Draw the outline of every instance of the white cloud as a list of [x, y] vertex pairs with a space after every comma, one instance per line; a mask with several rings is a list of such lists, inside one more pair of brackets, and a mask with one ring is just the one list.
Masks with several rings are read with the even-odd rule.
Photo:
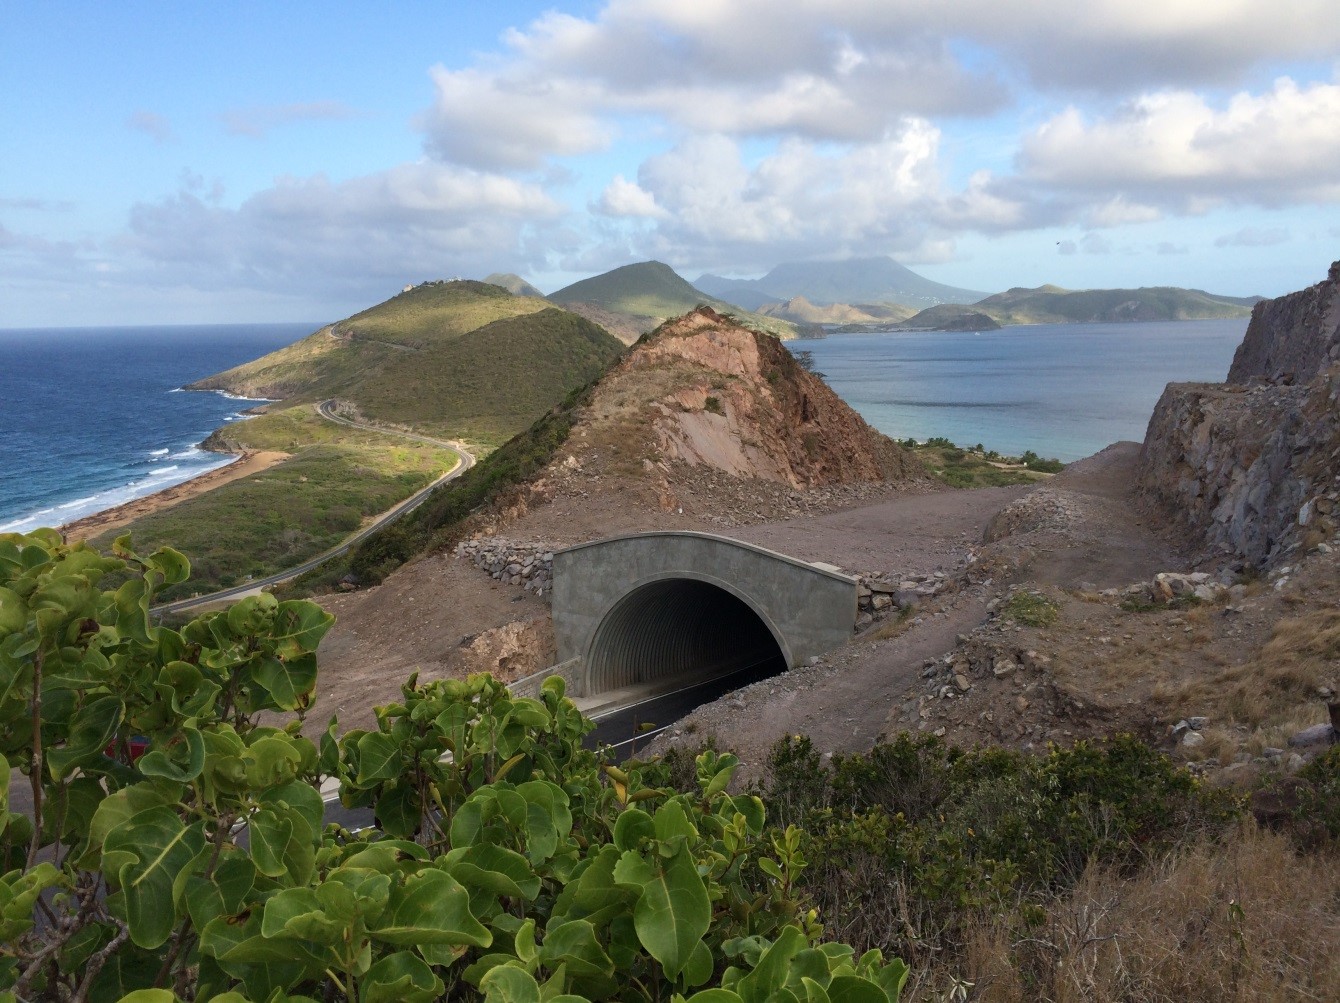
[[1277, 245], [1289, 241], [1290, 232], [1285, 228], [1273, 227], [1269, 228], [1257, 227], [1245, 227], [1234, 232], [1219, 236], [1214, 242], [1216, 247], [1240, 246], [1245, 247], [1261, 247]]
[[638, 246], [640, 254], [738, 271], [770, 265], [786, 258], [900, 252], [919, 257], [943, 257], [943, 247], [926, 244], [926, 206], [935, 204], [939, 183], [936, 161], [939, 133], [925, 121], [911, 120], [879, 142], [838, 149], [798, 139], [784, 140], [774, 152], [748, 164], [737, 141], [722, 135], [691, 136], [669, 151], [647, 159], [639, 170], [637, 190], [648, 194], [666, 215]]
[[556, 219], [561, 208], [535, 186], [504, 177], [430, 163], [410, 164], [336, 184], [321, 176], [282, 179], [232, 209], [212, 204], [187, 189], [159, 202], [138, 204], [132, 209], [130, 231], [120, 244], [144, 265], [136, 278], [158, 282], [194, 284], [203, 289], [248, 288], [271, 291], [292, 288], [338, 293], [343, 301], [361, 289], [381, 289], [387, 282], [476, 273], [483, 263], [515, 260], [526, 230]]
[[596, 211], [604, 215], [620, 217], [640, 217], [654, 219], [666, 219], [669, 214], [657, 204], [654, 196], [634, 182], [630, 182], [621, 175], [616, 175], [604, 191], [595, 207]]
[[597, 88], [580, 80], [549, 79], [520, 68], [513, 72], [488, 73], [475, 69], [452, 71], [438, 65], [431, 71], [436, 91], [434, 105], [420, 121], [428, 136], [428, 150], [441, 159], [483, 168], [535, 168], [551, 156], [573, 155], [604, 147], [614, 134], [591, 110], [598, 104]]
[[260, 138], [274, 129], [299, 122], [344, 120], [356, 117], [356, 112], [345, 104], [335, 101], [315, 101], [236, 109], [224, 112], [220, 117], [228, 133]]
[[1160, 219], [1163, 214], [1158, 208], [1132, 201], [1122, 195], [1117, 195], [1106, 201], [1088, 208], [1083, 215], [1083, 225], [1096, 228], [1111, 227], [1135, 223], [1151, 222]]
[[1073, 191], [1116, 191], [1144, 203], [1171, 206], [1182, 212], [1202, 211], [1219, 200], [1271, 206], [1307, 201], [1340, 201], [1340, 97], [1340, 84], [1318, 83], [1304, 87], [1282, 77], [1264, 94], [1237, 93], [1223, 108], [1214, 108], [1202, 95], [1181, 90], [1142, 95], [1115, 115], [1090, 121], [1075, 107], [1058, 114], [1024, 139], [1020, 173], [1030, 181]]

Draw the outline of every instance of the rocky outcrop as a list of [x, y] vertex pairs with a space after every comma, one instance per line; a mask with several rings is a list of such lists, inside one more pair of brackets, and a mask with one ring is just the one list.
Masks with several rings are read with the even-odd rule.
[[620, 382], [635, 382], [640, 371], [652, 370], [674, 375], [673, 383], [650, 404], [654, 454], [663, 462], [683, 461], [690, 466], [707, 466], [738, 477], [756, 478], [802, 487], [895, 479], [909, 474], [916, 465], [898, 445], [874, 430], [817, 376], [805, 370], [777, 339], [746, 329], [704, 307], [661, 327], [649, 341], [627, 357], [602, 388], [607, 396], [618, 394]]
[[1340, 262], [1336, 262], [1327, 281], [1304, 291], [1259, 304], [1226, 384], [1169, 384], [1155, 408], [1141, 452], [1139, 480], [1142, 493], [1190, 532], [1202, 538], [1212, 553], [1267, 567], [1298, 547], [1309, 548], [1335, 533], [1340, 469], [1340, 342]]
[[1244, 339], [1235, 354], [1228, 376], [1228, 383], [1243, 385], [1262, 381], [1307, 383], [1340, 359], [1340, 260], [1331, 265], [1327, 279], [1305, 290], [1256, 304]]

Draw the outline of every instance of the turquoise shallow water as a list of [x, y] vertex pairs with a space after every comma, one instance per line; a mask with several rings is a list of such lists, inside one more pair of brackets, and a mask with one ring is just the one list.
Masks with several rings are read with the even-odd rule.
[[809, 351], [828, 383], [874, 427], [895, 438], [943, 436], [966, 447], [979, 444], [1011, 456], [1027, 450], [1068, 461], [1087, 456], [1119, 440], [1142, 440], [1153, 406], [1168, 382], [1223, 380], [1248, 322], [1243, 320], [1120, 324], [1074, 324], [1023, 326], [978, 333], [940, 332], [848, 334], [787, 342], [792, 351]]

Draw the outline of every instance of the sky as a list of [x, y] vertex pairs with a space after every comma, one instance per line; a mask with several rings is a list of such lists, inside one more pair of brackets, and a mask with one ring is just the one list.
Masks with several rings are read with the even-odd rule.
[[704, 272], [751, 278], [780, 262], [887, 255], [934, 280], [985, 291], [1050, 283], [1075, 288], [1181, 285], [1234, 295], [1276, 295], [1320, 281], [1340, 252], [1340, 23], [1331, 0], [616, 0], [604, 2], [192, 3], [0, 2], [0, 327], [337, 320], [422, 280], [516, 272], [545, 290], [630, 262], [657, 258], [691, 280]]

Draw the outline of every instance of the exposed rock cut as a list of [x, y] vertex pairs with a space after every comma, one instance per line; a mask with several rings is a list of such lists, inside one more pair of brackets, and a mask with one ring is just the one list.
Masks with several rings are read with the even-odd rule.
[[1232, 384], [1247, 384], [1261, 380], [1306, 383], [1340, 360], [1340, 260], [1331, 265], [1327, 279], [1305, 290], [1256, 304], [1243, 341], [1236, 352], [1226, 380]]
[[1211, 553], [1266, 567], [1301, 545], [1305, 549], [1332, 535], [1340, 485], [1340, 338], [1340, 262], [1335, 263], [1328, 280], [1306, 290], [1259, 304], [1226, 384], [1169, 384], [1155, 408], [1141, 454], [1139, 481], [1144, 495], [1166, 509], [1173, 519], [1204, 540]]
[[655, 370], [673, 376], [673, 383], [651, 403], [648, 415], [657, 459], [710, 467], [738, 477], [752, 477], [801, 487], [883, 480], [905, 475], [914, 463], [899, 446], [871, 428], [819, 378], [803, 369], [777, 339], [748, 330], [704, 307], [662, 327], [653, 338], [623, 361], [606, 382], [601, 398], [617, 396], [627, 376]]

